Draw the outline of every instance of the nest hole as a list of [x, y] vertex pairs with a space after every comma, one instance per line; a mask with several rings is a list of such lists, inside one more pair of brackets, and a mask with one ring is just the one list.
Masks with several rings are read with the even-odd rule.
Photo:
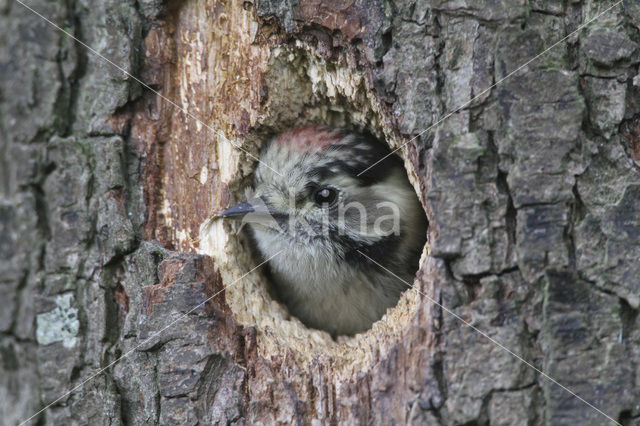
[[[395, 149], [407, 143], [389, 124], [381, 106], [367, 85], [366, 77], [349, 65], [344, 57], [336, 63], [327, 62], [314, 53], [312, 48], [299, 43], [293, 46], [272, 49], [261, 90], [262, 100], [262, 112], [257, 123], [243, 140], [242, 145], [252, 156], [242, 154], [218, 144], [218, 164], [229, 164], [227, 172], [221, 169], [221, 178], [227, 182], [230, 196], [229, 205], [245, 200], [252, 185], [252, 175], [262, 143], [274, 135], [293, 127], [311, 124], [320, 124], [369, 132]], [[268, 357], [291, 353], [303, 364], [324, 357], [329, 360], [336, 371], [366, 370], [385, 349], [380, 347], [381, 335], [393, 335], [414, 321], [421, 297], [414, 287], [404, 291], [398, 303], [367, 331], [353, 336], [340, 336], [334, 339], [326, 332], [309, 328], [288, 313], [287, 308], [274, 298], [264, 271], [255, 268], [261, 261], [253, 251], [248, 237], [238, 229], [240, 224], [221, 221], [204, 221], [200, 231], [200, 252], [214, 257], [226, 288], [226, 300], [237, 321], [243, 325], [255, 327], [258, 332], [258, 346], [262, 356]], [[406, 149], [397, 151], [403, 160], [410, 181], [423, 204], [419, 183]], [[422, 252], [421, 265], [428, 251], [428, 242]]]

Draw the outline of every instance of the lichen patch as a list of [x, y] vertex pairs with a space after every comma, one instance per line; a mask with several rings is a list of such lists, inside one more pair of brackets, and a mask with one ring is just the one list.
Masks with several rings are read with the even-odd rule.
[[65, 348], [73, 348], [77, 343], [77, 336], [79, 331], [80, 323], [78, 317], [78, 309], [73, 306], [74, 298], [73, 293], [66, 293], [55, 297], [56, 307], [50, 311], [37, 315], [36, 320], [36, 339], [39, 345], [48, 345], [57, 342], [61, 342]]

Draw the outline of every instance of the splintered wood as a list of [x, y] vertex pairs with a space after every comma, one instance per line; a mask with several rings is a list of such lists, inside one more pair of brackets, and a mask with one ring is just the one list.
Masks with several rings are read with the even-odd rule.
[[[211, 256], [226, 288], [224, 296], [235, 321], [247, 327], [256, 327], [257, 353], [265, 360], [287, 357], [285, 362], [301, 366], [319, 362], [329, 375], [349, 381], [356, 372], [367, 371], [398, 343], [402, 329], [416, 324], [421, 296], [416, 290], [408, 290], [397, 305], [368, 332], [352, 337], [340, 337], [336, 342], [326, 333], [306, 328], [267, 293], [267, 284], [260, 269], [246, 274], [259, 263], [234, 224], [207, 220], [216, 212], [246, 197], [260, 145], [270, 135], [295, 125], [319, 123], [368, 129], [396, 148], [404, 143], [390, 125], [383, 108], [373, 94], [369, 80], [355, 65], [351, 57], [344, 53], [328, 63], [312, 46], [300, 41], [286, 41], [272, 28], [261, 26], [250, 7], [239, 2], [186, 2], [169, 22], [152, 30], [147, 37], [147, 75], [161, 87], [161, 93], [179, 106], [155, 97], [136, 113], [133, 130], [147, 156], [146, 195], [149, 214], [146, 237], [159, 239], [166, 245], [185, 251], [195, 251]], [[418, 191], [420, 184], [409, 160], [408, 150], [400, 149], [412, 182]]]

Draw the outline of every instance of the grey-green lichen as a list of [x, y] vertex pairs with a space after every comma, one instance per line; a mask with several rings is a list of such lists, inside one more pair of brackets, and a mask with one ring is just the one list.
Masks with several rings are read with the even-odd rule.
[[62, 295], [57, 296], [55, 300], [56, 306], [53, 310], [37, 315], [36, 320], [36, 336], [37, 342], [41, 345], [48, 345], [57, 342], [62, 342], [63, 346], [67, 348], [71, 348], [75, 346], [77, 342], [77, 337], [80, 324], [78, 318], [78, 309], [73, 306], [74, 296], [70, 292]]

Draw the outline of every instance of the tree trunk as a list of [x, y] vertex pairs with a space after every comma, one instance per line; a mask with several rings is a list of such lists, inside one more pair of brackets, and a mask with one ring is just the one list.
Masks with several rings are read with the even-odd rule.
[[[122, 68], [117, 69], [15, 1], [0, 1], [0, 380], [0, 423], [63, 424], [306, 424], [561, 425], [640, 424], [640, 27], [640, 5], [636, 2], [538, 0], [302, 1], [60, 1], [30, 0], [28, 5]], [[325, 333], [308, 329], [271, 298], [257, 258], [238, 229], [206, 221], [214, 212], [244, 197], [262, 140], [293, 125], [318, 122], [370, 130], [399, 151], [429, 219], [428, 240], [414, 286], [368, 333], [333, 340]]]

